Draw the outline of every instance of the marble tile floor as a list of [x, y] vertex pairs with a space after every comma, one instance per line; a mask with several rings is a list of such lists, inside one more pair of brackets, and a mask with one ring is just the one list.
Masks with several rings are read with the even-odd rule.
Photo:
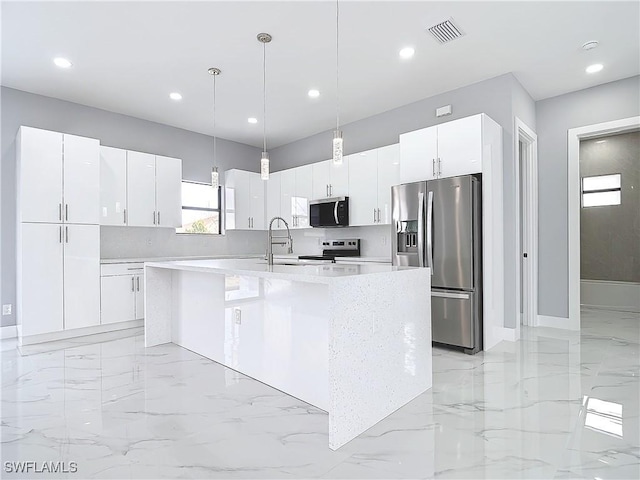
[[56, 351], [33, 350], [30, 355], [20, 356], [13, 341], [2, 340], [1, 457], [3, 465], [8, 461], [60, 461], [77, 463], [77, 474], [0, 474], [1, 478], [323, 478], [439, 478], [640, 479], [640, 314], [584, 309], [581, 333], [545, 328], [525, 328], [520, 342], [503, 342], [492, 350], [472, 357], [445, 349], [434, 350], [434, 387], [337, 451], [328, 450], [326, 413], [173, 344], [145, 349], [141, 334], [89, 344], [70, 344]]

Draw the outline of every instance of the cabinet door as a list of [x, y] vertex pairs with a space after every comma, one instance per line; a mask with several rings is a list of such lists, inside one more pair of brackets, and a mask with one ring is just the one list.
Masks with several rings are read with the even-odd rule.
[[127, 154], [126, 150], [110, 147], [100, 146], [100, 225], [126, 225], [126, 210]]
[[309, 203], [313, 198], [313, 165], [306, 165], [294, 168], [295, 176], [295, 196], [292, 203], [292, 210], [296, 217], [295, 228], [309, 228]]
[[155, 226], [155, 155], [131, 151], [127, 151], [127, 214], [129, 226]]
[[179, 228], [182, 226], [182, 197], [181, 193], [182, 177], [182, 161], [179, 159], [161, 156], [156, 156], [156, 209], [157, 213], [156, 224], [160, 226]]
[[63, 185], [63, 169], [62, 165], [63, 143], [63, 135], [60, 133], [26, 127], [21, 127], [17, 138], [18, 178], [18, 222], [47, 222], [54, 223], [63, 221], [61, 216], [63, 199], [62, 189]]
[[400, 183], [410, 183], [418, 181], [430, 180], [436, 178], [435, 171], [435, 162], [438, 156], [437, 127], [434, 126], [400, 135]]
[[482, 115], [476, 115], [438, 125], [438, 157], [440, 161], [440, 177], [450, 177], [482, 172]]
[[100, 321], [100, 235], [99, 225], [64, 225], [64, 330], [99, 325]]
[[101, 278], [101, 324], [108, 324], [134, 320], [136, 317], [135, 306], [136, 308], [135, 276], [131, 275], [122, 275], [120, 276], [106, 276]]
[[[265, 220], [265, 228], [268, 228], [271, 219], [275, 217], [281, 216], [280, 201], [281, 203], [281, 182], [282, 172], [270, 173], [269, 180], [265, 182], [266, 215]], [[276, 220], [273, 225], [273, 228], [280, 228], [281, 220]]]
[[378, 190], [377, 195], [378, 223], [383, 224], [391, 224], [391, 187], [400, 184], [400, 148], [399, 144], [392, 144], [378, 149]]
[[[292, 203], [295, 196], [296, 178], [295, 169], [289, 169], [281, 172], [280, 194], [280, 213], [287, 223], [290, 228], [294, 228], [293, 210]], [[278, 228], [284, 228], [284, 224], [279, 223]]]
[[21, 267], [18, 272], [18, 323], [22, 325], [22, 334], [26, 336], [60, 331], [64, 329], [63, 318], [63, 242], [62, 233], [64, 225], [48, 224], [22, 223], [21, 228], [21, 256], [19, 260]]
[[144, 275], [135, 275], [135, 319], [144, 319]]
[[251, 223], [252, 229], [265, 230], [265, 185], [268, 181], [262, 180], [259, 173], [250, 173], [250, 195]]
[[312, 199], [315, 200], [329, 197], [330, 169], [330, 160], [324, 161], [312, 164]]
[[330, 166], [330, 184], [329, 193], [330, 197], [340, 197], [349, 195], [349, 161], [351, 156], [344, 156], [342, 165], [334, 165], [332, 161], [329, 162]]
[[239, 229], [247, 229], [251, 228], [251, 190], [250, 172], [235, 170], [230, 170], [225, 173], [225, 183], [226, 213], [227, 217], [226, 222], [226, 227], [228, 230]]
[[349, 164], [348, 162], [350, 184], [349, 189], [350, 202], [349, 203], [349, 224], [353, 226], [364, 225], [371, 225], [377, 222], [378, 166], [378, 151], [375, 149], [349, 156]]
[[87, 224], [99, 225], [100, 221], [100, 145], [98, 140], [94, 139], [65, 134], [63, 140], [64, 187], [63, 193], [65, 208], [64, 217], [66, 223]]

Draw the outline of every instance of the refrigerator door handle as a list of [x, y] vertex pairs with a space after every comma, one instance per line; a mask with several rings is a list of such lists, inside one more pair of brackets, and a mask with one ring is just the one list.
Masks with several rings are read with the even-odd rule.
[[426, 231], [427, 243], [426, 249], [427, 249], [428, 266], [431, 270], [431, 274], [433, 275], [433, 191], [428, 191], [427, 220], [427, 227]]
[[434, 291], [432, 290], [431, 294], [433, 297], [437, 297], [455, 299], [459, 299], [468, 300], [471, 296], [467, 293], [454, 293], [446, 292]]
[[419, 267], [425, 267], [424, 256], [424, 193], [420, 192], [418, 195], [419, 200], [418, 205], [418, 253]]

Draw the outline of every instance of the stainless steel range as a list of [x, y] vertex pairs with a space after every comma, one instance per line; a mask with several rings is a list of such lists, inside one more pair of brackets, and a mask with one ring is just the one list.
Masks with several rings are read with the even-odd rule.
[[304, 260], [334, 261], [338, 257], [356, 257], [360, 256], [360, 239], [339, 239], [331, 240], [322, 240], [323, 253], [320, 255], [300, 255], [297, 259]]

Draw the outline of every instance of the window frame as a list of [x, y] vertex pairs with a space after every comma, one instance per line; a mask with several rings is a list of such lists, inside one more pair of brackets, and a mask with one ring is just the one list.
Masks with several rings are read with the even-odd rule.
[[[222, 223], [223, 223], [223, 213], [221, 194], [222, 187], [220, 184], [217, 188], [217, 200], [218, 208], [213, 208], [190, 206], [186, 206], [181, 202], [181, 215], [184, 210], [197, 211], [218, 212], [218, 229], [217, 233], [189, 232], [175, 232], [179, 235], [223, 235]], [[180, 184], [187, 183], [207, 186], [211, 189], [211, 184], [209, 183], [182, 179]], [[184, 224], [180, 227], [183, 228]]]
[[[580, 192], [581, 208], [591, 208], [609, 206], [617, 206], [622, 204], [622, 198], [621, 194], [622, 188], [622, 184], [621, 173], [608, 173], [610, 174], [605, 174], [582, 176], [580, 180]], [[620, 203], [612, 203], [593, 205], [585, 205], [584, 199], [585, 195], [601, 193], [607, 193], [610, 192], [619, 192], [620, 196]], [[619, 180], [619, 187], [599, 188], [593, 188], [585, 189], [584, 184], [585, 179], [601, 177], [611, 177], [613, 176], [617, 176]]]

